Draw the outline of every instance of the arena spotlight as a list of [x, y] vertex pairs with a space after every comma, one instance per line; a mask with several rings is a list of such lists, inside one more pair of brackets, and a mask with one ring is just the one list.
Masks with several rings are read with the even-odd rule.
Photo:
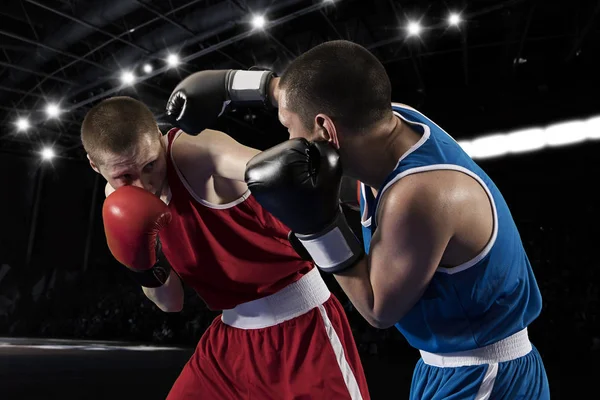
[[553, 148], [574, 145], [587, 141], [600, 139], [600, 116], [587, 119], [562, 122], [543, 127], [524, 129], [511, 132], [487, 135], [470, 140], [458, 141], [459, 145], [474, 159], [485, 159], [494, 158], [511, 154], [516, 154], [537, 151], [547, 148]]
[[26, 118], [20, 117], [15, 123], [16, 126], [18, 131], [25, 131], [30, 128], [30, 123], [28, 119]]
[[460, 14], [456, 13], [451, 13], [448, 18], [448, 23], [452, 26], [458, 26], [462, 21]]
[[51, 118], [57, 118], [60, 113], [60, 109], [58, 105], [54, 103], [51, 103], [47, 105], [46, 110], [46, 114]]
[[263, 15], [254, 15], [252, 19], [252, 23], [253, 27], [257, 29], [261, 29], [265, 27], [266, 21]]
[[407, 29], [409, 36], [417, 36], [421, 33], [422, 29], [422, 27], [419, 22], [413, 21], [412, 21], [407, 25]]
[[179, 56], [175, 54], [169, 54], [167, 58], [167, 64], [171, 67], [176, 67], [178, 64], [179, 66], [180, 59], [179, 61]]
[[121, 81], [123, 85], [132, 85], [135, 81], [135, 75], [130, 71], [123, 71], [121, 75]]
[[50, 160], [55, 157], [55, 153], [53, 149], [49, 147], [44, 147], [40, 153], [43, 160]]
[[153, 70], [153, 68], [151, 64], [147, 63], [143, 65], [143, 71], [147, 74], [151, 73]]

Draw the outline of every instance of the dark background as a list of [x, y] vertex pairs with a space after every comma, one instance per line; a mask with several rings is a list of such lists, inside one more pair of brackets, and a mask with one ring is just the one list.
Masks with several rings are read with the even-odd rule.
[[[166, 315], [153, 306], [107, 252], [100, 212], [104, 184], [88, 166], [78, 140], [79, 124], [88, 109], [105, 96], [125, 93], [149, 104], [165, 133], [169, 126], [163, 115], [164, 102], [179, 80], [197, 69], [269, 67], [280, 73], [293, 57], [326, 40], [344, 38], [363, 44], [382, 60], [393, 82], [393, 99], [418, 108], [459, 140], [598, 115], [600, 111], [599, 88], [600, 1], [476, 1], [440, 2], [343, 0], [327, 6], [317, 1], [51, 1], [7, 0], [0, 5], [0, 273], [0, 336], [23, 338], [53, 338], [125, 341], [193, 347], [214, 316], [193, 292], [187, 292], [184, 312]], [[518, 226], [543, 295], [544, 311], [530, 328], [530, 337], [544, 358], [554, 398], [575, 398], [595, 385], [600, 355], [598, 229], [598, 142], [589, 141], [576, 145], [479, 162], [504, 194]], [[152, 398], [162, 398], [188, 356], [127, 354], [115, 362], [114, 353], [79, 358], [61, 353], [8, 353], [0, 354], [0, 388], [25, 390], [27, 371], [53, 371], [52, 362], [77, 365], [83, 359], [104, 371], [100, 382], [132, 388], [143, 381]], [[411, 372], [418, 355], [394, 329], [382, 331], [367, 326], [329, 277], [327, 281], [346, 307], [361, 352], [374, 398], [407, 397]], [[286, 138], [271, 112], [240, 109], [229, 112], [216, 126], [245, 144], [264, 149]], [[150, 60], [158, 73], [130, 88], [119, 87], [118, 76], [121, 68], [138, 68]], [[244, 37], [250, 12], [267, 9], [269, 20], [280, 21], [268, 30]], [[408, 18], [420, 18], [427, 29], [420, 39], [407, 39], [403, 29]], [[45, 101], [60, 99], [65, 112], [58, 121], [47, 121], [42, 113]], [[459, 9], [468, 19], [459, 31], [445, 27], [443, 20], [449, 9]], [[168, 49], [190, 58], [176, 70], [161, 70]], [[43, 144], [53, 144], [59, 156], [51, 162], [41, 162], [37, 153]], [[28, 114], [34, 126], [26, 133], [15, 131], [14, 119]], [[78, 385], [56, 389], [64, 399]], [[346, 210], [356, 228], [359, 214]], [[119, 398], [115, 392], [97, 398]], [[128, 374], [107, 372], [113, 367]]]

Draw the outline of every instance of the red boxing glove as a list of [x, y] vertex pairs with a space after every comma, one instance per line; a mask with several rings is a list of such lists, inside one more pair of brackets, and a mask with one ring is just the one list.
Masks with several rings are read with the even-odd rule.
[[157, 253], [160, 253], [160, 244], [158, 234], [161, 229], [170, 223], [171, 215], [166, 204], [153, 194], [143, 189], [133, 186], [124, 186], [111, 193], [105, 200], [102, 212], [108, 247], [115, 258], [121, 263], [134, 272], [134, 277], [142, 286], [151, 287], [158, 287], [165, 283], [170, 273], [170, 266], [163, 260], [158, 260]]

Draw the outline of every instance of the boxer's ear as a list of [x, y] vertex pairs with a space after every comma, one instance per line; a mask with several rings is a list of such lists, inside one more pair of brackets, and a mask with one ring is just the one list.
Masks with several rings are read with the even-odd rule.
[[87, 157], [91, 167], [95, 172], [100, 173], [98, 166], [96, 165], [90, 157], [89, 154], [86, 154]]
[[320, 139], [330, 142], [336, 149], [340, 149], [337, 129], [334, 123], [330, 117], [325, 114], [318, 114], [315, 118], [315, 127], [316, 133]]

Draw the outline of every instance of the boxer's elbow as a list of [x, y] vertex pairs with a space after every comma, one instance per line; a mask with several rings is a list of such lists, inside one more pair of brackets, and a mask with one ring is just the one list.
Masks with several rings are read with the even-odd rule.
[[374, 307], [357, 307], [357, 309], [364, 319], [373, 327], [380, 329], [386, 329], [392, 327], [399, 319], [383, 311], [386, 311], [380, 308]]
[[387, 321], [375, 320], [375, 322], [369, 324], [372, 326], [378, 329], [387, 329], [393, 327], [395, 323]]
[[386, 318], [386, 316], [382, 315], [372, 314], [374, 315], [371, 315], [367, 318], [365, 318], [370, 325], [378, 329], [387, 329], [395, 325], [395, 324], [398, 320]]
[[408, 305], [402, 302], [394, 301], [388, 298], [378, 301], [381, 297], [376, 296], [373, 307], [367, 320], [371, 326], [380, 329], [386, 329], [395, 325], [409, 310]]

